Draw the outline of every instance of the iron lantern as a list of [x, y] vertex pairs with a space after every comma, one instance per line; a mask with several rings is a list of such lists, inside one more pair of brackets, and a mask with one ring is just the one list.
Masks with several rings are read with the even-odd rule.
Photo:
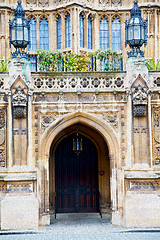
[[25, 19], [25, 13], [21, 5], [21, 0], [18, 0], [18, 5], [14, 13], [15, 16], [12, 22], [10, 19], [9, 24], [9, 43], [11, 48], [11, 43], [16, 49], [16, 50], [13, 54], [12, 52], [12, 57], [17, 57], [18, 55], [21, 57], [27, 57], [28, 55], [24, 50], [28, 45], [30, 42], [30, 22]]
[[74, 140], [73, 138], [73, 151], [78, 155], [82, 152], [83, 148], [82, 147], [82, 138], [79, 137], [78, 130], [75, 138]]
[[142, 56], [144, 56], [144, 52], [140, 50], [140, 48], [143, 44], [147, 45], [147, 21], [144, 21], [141, 16], [141, 11], [137, 3], [139, 1], [135, 0], [134, 3], [134, 5], [131, 11], [131, 17], [128, 22], [126, 20], [125, 25], [125, 44], [127, 47], [127, 43], [129, 45], [132, 50], [128, 53], [128, 57], [133, 57], [138, 55], [139, 54]]

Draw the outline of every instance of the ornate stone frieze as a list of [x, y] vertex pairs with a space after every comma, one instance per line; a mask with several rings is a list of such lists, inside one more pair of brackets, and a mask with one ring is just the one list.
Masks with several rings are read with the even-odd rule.
[[7, 183], [7, 192], [33, 192], [33, 183], [23, 182], [15, 182], [11, 183]]
[[156, 179], [152, 180], [130, 180], [129, 183], [129, 190], [132, 191], [154, 191], [159, 189], [160, 187], [160, 180], [155, 180]]
[[138, 86], [133, 94], [133, 115], [136, 117], [146, 116], [147, 112], [147, 96], [146, 92], [144, 92], [143, 88], [140, 86]]
[[17, 88], [16, 87], [15, 92], [12, 97], [12, 101], [13, 109], [14, 117], [17, 118], [22, 118], [26, 117], [26, 112], [27, 98], [26, 94], [24, 94], [23, 88]]
[[105, 77], [89, 77], [91, 76], [84, 77], [80, 76], [72, 77], [48, 77], [50, 78], [36, 76], [38, 77], [33, 77], [33, 86], [36, 91], [41, 91], [42, 89], [45, 91], [51, 90], [55, 90], [67, 92], [75, 92], [75, 90], [78, 94], [78, 91], [83, 92], [91, 92], [95, 91], [99, 92], [103, 89], [111, 89], [116, 91], [117, 88], [119, 90], [124, 89], [124, 76], [118, 77], [113, 76]]
[[135, 126], [134, 129], [134, 133], [146, 133], [144, 134], [148, 133], [148, 128], [144, 126], [144, 127]]

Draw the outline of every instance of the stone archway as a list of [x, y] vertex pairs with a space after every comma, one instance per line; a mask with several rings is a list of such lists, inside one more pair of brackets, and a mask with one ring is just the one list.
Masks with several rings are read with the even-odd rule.
[[77, 124], [81, 124], [92, 129], [99, 134], [106, 143], [108, 147], [110, 162], [110, 169], [111, 195], [112, 209], [117, 210], [117, 197], [116, 180], [117, 182], [115, 170], [119, 165], [119, 145], [117, 136], [113, 128], [106, 122], [100, 119], [89, 114], [84, 113], [80, 112], [76, 112], [78, 113], [69, 114], [58, 119], [49, 126], [45, 131], [42, 136], [41, 141], [40, 155], [41, 157], [39, 167], [39, 175], [38, 188], [39, 192], [38, 192], [40, 203], [40, 216], [47, 215], [49, 212], [49, 166], [50, 152], [53, 142], [60, 133], [64, 133], [61, 135], [64, 135], [65, 130], [69, 127]]
[[[81, 123], [82, 124], [75, 124], [61, 131], [55, 138], [52, 143], [50, 152], [49, 171], [49, 180], [50, 212], [54, 212], [56, 205], [57, 209], [56, 213], [57, 212], [99, 212], [100, 202], [103, 206], [102, 211], [109, 213], [110, 201], [110, 164], [107, 144], [106, 143], [101, 135], [94, 129]], [[83, 144], [82, 151], [78, 156], [73, 152], [73, 138], [76, 136], [77, 128], [78, 126], [78, 132], [82, 139]], [[55, 195], [57, 200], [55, 205]], [[66, 203], [66, 207], [62, 206]], [[59, 186], [57, 189], [57, 185]], [[63, 203], [61, 202], [63, 199]], [[62, 205], [61, 207], [58, 205]], [[71, 172], [70, 167], [72, 170]]]

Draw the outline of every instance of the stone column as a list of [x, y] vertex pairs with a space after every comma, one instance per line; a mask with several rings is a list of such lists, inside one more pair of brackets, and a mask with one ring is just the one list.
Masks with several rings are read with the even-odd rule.
[[157, 48], [158, 50], [157, 45], [157, 39], [158, 35], [157, 26], [157, 15], [158, 13], [156, 8], [155, 11], [155, 47], [154, 45], [155, 48], [154, 53], [155, 57], [154, 55], [155, 59], [155, 62], [157, 62], [157, 52], [158, 54]]
[[132, 107], [131, 94], [130, 91], [128, 95], [127, 110], [127, 145], [128, 143], [127, 149], [128, 149], [127, 153], [127, 157], [126, 166], [127, 168], [131, 168], [132, 166]]
[[8, 94], [8, 129], [7, 133], [8, 137], [7, 136], [8, 140], [7, 139], [8, 143], [8, 166], [10, 169], [13, 165], [13, 145], [12, 136], [13, 138], [12, 133], [12, 111], [11, 96], [11, 91], [9, 91]]
[[153, 166], [152, 151], [153, 151], [152, 146], [152, 125], [151, 110], [151, 96], [149, 93], [148, 98], [148, 120], [149, 134], [149, 138], [150, 152], [150, 166], [152, 167]]
[[32, 105], [31, 101], [32, 93], [30, 90], [28, 93], [28, 143], [27, 158], [27, 164], [29, 168], [30, 169], [34, 169], [35, 167], [35, 163], [33, 162], [32, 155]]

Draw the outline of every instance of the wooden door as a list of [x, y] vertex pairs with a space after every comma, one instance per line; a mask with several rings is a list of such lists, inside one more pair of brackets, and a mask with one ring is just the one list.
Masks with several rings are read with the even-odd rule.
[[55, 177], [56, 199], [56, 212], [98, 212], [98, 197], [99, 199], [98, 190], [98, 155], [97, 150], [95, 146], [91, 140], [82, 135], [79, 135], [82, 140], [83, 144], [83, 149], [80, 154], [76, 154], [73, 150], [73, 138], [76, 136], [73, 134], [67, 137], [60, 142], [55, 152]]

